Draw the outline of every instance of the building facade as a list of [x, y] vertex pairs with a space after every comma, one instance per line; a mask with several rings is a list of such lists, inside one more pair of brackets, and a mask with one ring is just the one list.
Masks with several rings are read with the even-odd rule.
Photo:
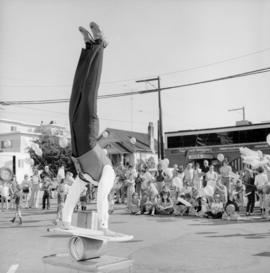
[[185, 130], [165, 133], [166, 146], [166, 156], [170, 161], [171, 164], [178, 164], [183, 165], [189, 162], [193, 161], [201, 163], [205, 159], [206, 159], [215, 165], [219, 163], [217, 159], [217, 154], [222, 154], [227, 158], [234, 169], [239, 170], [243, 168], [243, 164], [240, 156], [239, 147], [247, 147], [254, 150], [261, 150], [263, 153], [270, 154], [270, 147], [266, 140], [267, 137], [270, 133], [270, 123], [253, 124], [249, 123], [247, 124], [225, 127], [194, 130]]

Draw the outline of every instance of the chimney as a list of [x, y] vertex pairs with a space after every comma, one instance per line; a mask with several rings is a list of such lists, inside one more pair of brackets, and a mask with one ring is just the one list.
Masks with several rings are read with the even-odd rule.
[[154, 136], [154, 127], [153, 122], [149, 122], [148, 129], [148, 133], [149, 145], [152, 152], [153, 153], [155, 153]]

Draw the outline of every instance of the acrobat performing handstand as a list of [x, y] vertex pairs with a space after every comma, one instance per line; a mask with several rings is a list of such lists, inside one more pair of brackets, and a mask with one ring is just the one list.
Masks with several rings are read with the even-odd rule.
[[103, 52], [107, 45], [102, 32], [98, 24], [91, 22], [90, 27], [92, 34], [83, 27], [79, 27], [85, 43], [85, 48], [81, 50], [81, 53], [75, 74], [73, 84], [69, 107], [69, 116], [71, 136], [72, 158], [78, 174], [74, 182], [71, 187], [63, 208], [62, 227], [69, 230], [71, 223], [73, 211], [80, 197], [80, 193], [84, 190], [86, 183], [90, 183], [98, 185], [97, 196], [97, 213], [99, 229], [103, 231], [105, 235], [112, 235], [115, 233], [108, 229], [108, 224], [109, 216], [108, 211], [109, 207], [108, 200], [108, 196], [113, 186], [115, 178], [115, 174], [110, 160], [107, 156], [105, 152], [100, 146], [97, 139], [99, 131], [99, 120], [97, 114], [97, 98], [102, 69], [103, 57]]

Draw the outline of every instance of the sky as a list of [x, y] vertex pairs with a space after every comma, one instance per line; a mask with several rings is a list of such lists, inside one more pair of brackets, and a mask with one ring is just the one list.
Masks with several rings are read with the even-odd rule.
[[[119, 93], [156, 88], [155, 80], [149, 84], [135, 82], [143, 79], [160, 76], [162, 87], [177, 85], [206, 80], [262, 68], [270, 66], [270, 0], [236, 0], [106, 0], [0, 0], [0, 101], [19, 100], [68, 99], [71, 92], [73, 78], [81, 49], [84, 45], [78, 26], [89, 27], [89, 21], [95, 21], [101, 25], [109, 42], [104, 54], [104, 62], [99, 95]], [[270, 120], [270, 72], [242, 78], [162, 91], [163, 128], [165, 132], [189, 129], [209, 128], [235, 125], [236, 121], [242, 119], [242, 111], [229, 112], [228, 109], [245, 106], [247, 119], [254, 123], [258, 123]], [[143, 132], [147, 132], [147, 126], [150, 121], [156, 126], [158, 118], [158, 100], [157, 93], [151, 94], [98, 100], [98, 113], [103, 131], [106, 127]], [[0, 118], [8, 119], [32, 123], [49, 122], [53, 120], [58, 124], [68, 126], [68, 103], [56, 104], [8, 106], [0, 106]]]

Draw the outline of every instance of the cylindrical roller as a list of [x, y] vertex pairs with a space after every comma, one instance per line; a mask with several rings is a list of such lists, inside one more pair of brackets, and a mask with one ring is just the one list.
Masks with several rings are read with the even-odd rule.
[[99, 257], [103, 254], [105, 246], [106, 246], [106, 241], [89, 238], [77, 236], [73, 236], [69, 241], [69, 250], [70, 254], [76, 261], [80, 261]]

